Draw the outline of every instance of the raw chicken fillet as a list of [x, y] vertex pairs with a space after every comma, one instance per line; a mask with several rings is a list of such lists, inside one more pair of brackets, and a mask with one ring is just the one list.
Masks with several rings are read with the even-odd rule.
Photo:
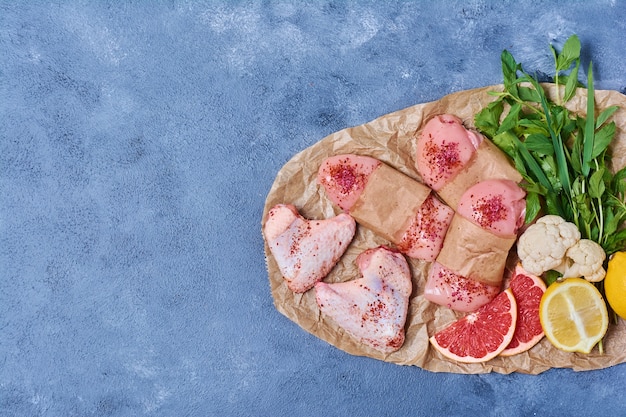
[[458, 117], [448, 114], [442, 114], [434, 117], [427, 122], [423, 129], [417, 142], [416, 166], [425, 183], [437, 192], [458, 174], [470, 160], [484, 138], [479, 133], [466, 129]]
[[[429, 188], [398, 171], [389, 167], [373, 157], [349, 154], [328, 157], [319, 168], [317, 180], [324, 188], [328, 198], [345, 212], [349, 212], [357, 222], [391, 241], [403, 253], [412, 258], [430, 261], [435, 259], [440, 250], [454, 211], [432, 194]], [[420, 207], [415, 207], [413, 212], [407, 212], [402, 204], [382, 205], [387, 211], [377, 211], [381, 206], [379, 196], [361, 199], [370, 189], [380, 190], [380, 183], [385, 185], [383, 198], [409, 203], [420, 192], [427, 195], [421, 202]], [[394, 224], [395, 228], [387, 225], [383, 228], [384, 221]], [[402, 220], [401, 224], [389, 220]], [[404, 185], [395, 189], [398, 184]], [[358, 211], [358, 203], [362, 203]]]

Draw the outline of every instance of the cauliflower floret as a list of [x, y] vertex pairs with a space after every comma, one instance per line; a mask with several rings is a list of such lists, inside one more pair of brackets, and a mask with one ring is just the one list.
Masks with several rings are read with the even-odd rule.
[[562, 263], [568, 249], [576, 244], [580, 240], [581, 236], [580, 232], [576, 226], [572, 223], [567, 222], [559, 216], [553, 215], [547, 215], [537, 220], [536, 223], [528, 227], [526, 231], [521, 235], [518, 241], [517, 250], [523, 268], [530, 273], [539, 276], [544, 272], [559, 267]]
[[569, 249], [566, 254], [566, 258], [563, 263], [563, 267], [558, 269], [562, 273], [564, 278], [577, 277], [584, 277], [587, 281], [596, 282], [603, 280], [607, 272], [603, 269], [603, 263], [606, 258], [606, 254], [601, 246], [597, 243], [591, 240], [586, 239], [582, 239]]

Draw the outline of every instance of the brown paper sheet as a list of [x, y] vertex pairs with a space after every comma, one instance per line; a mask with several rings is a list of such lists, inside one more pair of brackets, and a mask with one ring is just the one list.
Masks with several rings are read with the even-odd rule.
[[522, 180], [522, 177], [509, 160], [506, 155], [489, 140], [486, 139], [481, 142], [473, 156], [461, 171], [455, 176], [453, 180], [438, 191], [439, 196], [451, 207], [456, 210], [460, 199], [464, 192], [472, 186], [484, 180], [491, 179], [506, 179], [514, 181], [518, 183]]
[[437, 261], [453, 271], [467, 278], [493, 286], [499, 286], [502, 282], [509, 252], [516, 240], [516, 236], [507, 238], [497, 236], [467, 220], [458, 214], [455, 214], [447, 232], [442, 249], [439, 254]]
[[349, 212], [359, 224], [371, 230], [378, 235], [387, 239], [396, 244], [400, 242], [404, 233], [420, 207], [432, 191], [427, 186], [383, 163], [371, 174], [363, 191], [359, 198]]
[[[356, 342], [320, 313], [316, 304], [314, 290], [301, 294], [295, 294], [288, 289], [266, 244], [265, 251], [271, 291], [276, 309], [304, 329], [349, 354], [369, 357], [397, 364], [417, 366], [430, 371], [472, 374], [492, 372], [505, 373], [515, 372], [537, 374], [555, 367], [571, 368], [578, 371], [604, 368], [626, 361], [626, 320], [610, 325], [604, 341], [604, 353], [600, 354], [596, 348], [589, 354], [567, 353], [554, 348], [545, 338], [530, 351], [510, 357], [498, 357], [483, 364], [463, 364], [448, 360], [429, 347], [428, 337], [454, 320], [458, 315], [444, 307], [434, 305], [422, 297], [429, 264], [423, 261], [409, 260], [412, 272], [413, 288], [406, 325], [406, 341], [401, 349], [389, 355], [383, 355]], [[420, 104], [385, 115], [368, 123], [336, 132], [297, 154], [280, 169], [266, 199], [262, 223], [271, 207], [279, 203], [292, 203], [308, 218], [327, 218], [339, 213], [316, 183], [317, 170], [324, 158], [341, 153], [354, 153], [373, 156], [414, 179], [420, 179], [414, 168], [415, 147], [413, 137], [424, 121], [437, 114], [452, 113], [461, 118], [468, 127], [472, 127], [474, 115], [494, 98], [486, 92], [503, 90], [501, 86], [490, 86], [482, 88], [464, 91], [448, 95], [435, 102]], [[326, 278], [326, 282], [340, 282], [357, 278], [359, 273], [355, 265], [355, 257], [366, 249], [390, 242], [363, 227], [358, 227], [355, 238], [340, 261]], [[615, 104], [621, 107], [613, 117], [617, 125], [617, 137], [613, 147], [615, 169], [626, 165], [626, 96], [614, 91], [596, 91], [596, 109], [602, 109]], [[586, 108], [586, 90], [580, 90], [576, 98], [568, 103], [569, 108], [584, 115]], [[550, 95], [554, 94], [554, 86], [548, 85]]]

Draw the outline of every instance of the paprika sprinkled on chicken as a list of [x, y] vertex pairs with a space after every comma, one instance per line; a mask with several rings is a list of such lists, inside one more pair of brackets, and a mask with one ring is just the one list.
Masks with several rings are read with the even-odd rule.
[[357, 222], [389, 240], [403, 253], [412, 258], [430, 261], [434, 260], [442, 246], [446, 231], [454, 213], [452, 209], [443, 203], [432, 193], [430, 188], [410, 177], [371, 157], [349, 154], [328, 157], [320, 166], [317, 178], [318, 183], [323, 186], [329, 199], [344, 211], [350, 213]]
[[404, 342], [405, 336], [404, 328], [407, 316], [409, 299], [412, 289], [412, 285], [409, 266], [402, 254], [382, 246], [367, 250], [359, 255], [356, 261], [362, 277], [350, 281], [335, 283], [318, 282], [315, 286], [317, 304], [322, 312], [357, 340], [383, 353], [390, 353], [400, 349]]
[[302, 293], [312, 288], [314, 284], [324, 278], [336, 264], [353, 239], [356, 228], [356, 223], [352, 217], [344, 213], [329, 219], [319, 220], [308, 220], [301, 216], [294, 205], [280, 204], [273, 207], [268, 213], [263, 232], [270, 250], [289, 288], [296, 293]]

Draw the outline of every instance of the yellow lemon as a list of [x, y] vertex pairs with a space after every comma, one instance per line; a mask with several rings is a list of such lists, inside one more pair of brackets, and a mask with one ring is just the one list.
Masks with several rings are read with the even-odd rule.
[[546, 336], [554, 346], [564, 351], [573, 352], [589, 353], [605, 334], [608, 327], [608, 314], [605, 302], [597, 288], [591, 283], [581, 278], [569, 278], [560, 282], [556, 282], [549, 286], [542, 297], [539, 308], [540, 320]]
[[616, 314], [625, 319], [626, 319], [626, 252], [617, 252], [612, 257], [608, 263], [607, 273], [604, 282], [604, 288], [606, 297], [609, 304]]

